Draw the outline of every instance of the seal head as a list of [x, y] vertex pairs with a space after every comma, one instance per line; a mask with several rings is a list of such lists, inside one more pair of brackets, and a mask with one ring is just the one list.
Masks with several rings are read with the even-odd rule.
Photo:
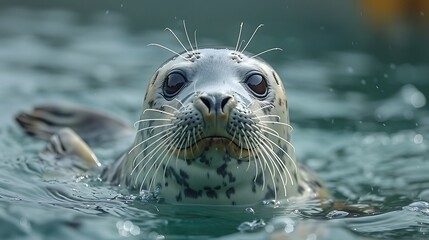
[[118, 177], [121, 184], [137, 190], [158, 190], [161, 198], [168, 202], [200, 204], [219, 204], [228, 205], [256, 203], [266, 199], [275, 199], [315, 193], [313, 189], [306, 184], [301, 183], [304, 176], [295, 164], [294, 149], [290, 142], [290, 130], [287, 100], [282, 82], [274, 69], [262, 60], [234, 50], [206, 48], [183, 53], [174, 57], [162, 65], [150, 80], [144, 100], [143, 111], [138, 122], [138, 130], [133, 146], [118, 165]]

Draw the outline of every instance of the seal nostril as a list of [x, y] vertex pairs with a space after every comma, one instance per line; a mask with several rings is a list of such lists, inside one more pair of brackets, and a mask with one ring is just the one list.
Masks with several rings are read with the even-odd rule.
[[211, 103], [210, 99], [209, 99], [205, 97], [200, 97], [201, 100], [207, 108], [209, 113], [210, 113], [211, 109]]
[[228, 96], [224, 98], [221, 102], [221, 109], [223, 113], [224, 111], [224, 109], [226, 105], [229, 101], [229, 100], [233, 98], [230, 96]]

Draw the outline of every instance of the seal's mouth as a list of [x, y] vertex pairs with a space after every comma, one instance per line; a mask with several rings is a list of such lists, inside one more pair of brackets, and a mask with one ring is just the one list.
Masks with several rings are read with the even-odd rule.
[[222, 136], [208, 136], [198, 140], [193, 144], [187, 147], [183, 148], [176, 148], [179, 157], [183, 159], [193, 159], [198, 157], [205, 152], [210, 151], [218, 151], [222, 153], [226, 152], [232, 157], [239, 159], [244, 160], [248, 159], [249, 155], [249, 149], [239, 145], [235, 142], [231, 138]]

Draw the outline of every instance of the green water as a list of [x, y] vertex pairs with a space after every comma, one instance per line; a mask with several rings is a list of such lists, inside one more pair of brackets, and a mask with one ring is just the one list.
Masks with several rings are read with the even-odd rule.
[[[182, 3], [122, 1], [95, 1], [91, 3], [68, 3], [64, 1], [16, 2], [10, 3], [4, 1], [0, 7], [0, 239], [250, 239], [266, 239], [276, 234], [293, 239], [427, 239], [429, 234], [429, 119], [427, 99], [429, 95], [429, 71], [427, 33], [418, 30], [405, 34], [400, 41], [388, 34], [384, 35], [367, 26], [355, 4], [342, 1], [327, 1], [307, 7], [312, 1], [284, 1], [239, 3], [186, 1]], [[271, 47], [281, 47], [285, 51], [265, 54], [263, 58], [272, 64], [282, 77], [287, 91], [294, 130], [292, 134], [298, 158], [317, 173], [326, 183], [334, 197], [354, 204], [361, 203], [374, 205], [375, 214], [320, 211], [318, 203], [293, 203], [281, 205], [262, 204], [250, 208], [240, 207], [179, 206], [144, 202], [134, 196], [122, 195], [121, 190], [100, 181], [96, 172], [88, 174], [40, 161], [36, 155], [45, 143], [26, 136], [12, 120], [17, 111], [30, 109], [34, 104], [64, 101], [84, 104], [112, 113], [132, 123], [138, 119], [147, 81], [159, 65], [171, 56], [169, 52], [145, 45], [154, 42], [168, 46], [177, 51], [181, 49], [176, 40], [163, 28], [172, 27], [183, 40], [181, 19], [186, 19], [191, 33], [196, 27], [200, 45], [235, 45], [240, 20], [245, 22], [244, 36], [247, 40], [258, 23], [266, 23], [250, 45], [249, 51], [257, 53]], [[120, 150], [119, 145], [94, 149], [104, 163], [112, 162]]]

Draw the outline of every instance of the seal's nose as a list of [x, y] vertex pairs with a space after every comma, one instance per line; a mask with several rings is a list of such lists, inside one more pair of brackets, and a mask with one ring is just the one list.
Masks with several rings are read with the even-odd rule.
[[215, 114], [213, 113], [222, 114], [226, 114], [229, 112], [230, 108], [229, 106], [233, 103], [233, 96], [227, 94], [217, 93], [219, 94], [207, 95], [202, 95], [198, 97], [198, 100], [202, 103], [201, 107], [203, 112], [207, 112], [209, 114]]

